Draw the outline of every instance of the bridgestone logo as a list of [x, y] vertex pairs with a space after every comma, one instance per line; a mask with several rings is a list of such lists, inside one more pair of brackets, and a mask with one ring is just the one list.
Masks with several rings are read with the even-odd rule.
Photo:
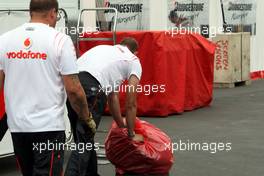
[[228, 10], [231, 11], [252, 11], [253, 4], [239, 4], [231, 3], [230, 1]]
[[[110, 2], [107, 2], [105, 6], [108, 7], [112, 8], [116, 8], [117, 9], [119, 13], [141, 13], [143, 8], [143, 4], [110, 4]], [[109, 13], [109, 10], [108, 10], [106, 11], [105, 12], [105, 13]], [[110, 11], [111, 13], [113, 12], [111, 11]]]
[[30, 51], [25, 52], [21, 50], [18, 52], [8, 52], [7, 54], [7, 58], [10, 59], [37, 59], [46, 60], [47, 58], [47, 54], [38, 52], [34, 52]]
[[175, 10], [178, 11], [204, 11], [204, 3], [191, 3], [185, 4], [187, 3], [182, 3], [176, 2], [175, 7], [176, 5]]

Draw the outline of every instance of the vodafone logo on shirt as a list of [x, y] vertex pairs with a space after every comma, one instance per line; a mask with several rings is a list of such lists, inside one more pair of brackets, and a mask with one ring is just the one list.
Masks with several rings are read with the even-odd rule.
[[[10, 59], [19, 59], [23, 60], [28, 59], [45, 60], [47, 59], [47, 54], [45, 53], [38, 52], [34, 52], [28, 49], [30, 49], [32, 47], [33, 43], [31, 39], [30, 38], [26, 38], [28, 39], [25, 39], [23, 45], [24, 43], [24, 47], [25, 50], [22, 50], [15, 52], [8, 52], [7, 54], [7, 58]], [[24, 51], [26, 50], [27, 50], [28, 51]]]
[[33, 42], [32, 41], [30, 38], [27, 38], [24, 42], [25, 49], [30, 49], [32, 45]]

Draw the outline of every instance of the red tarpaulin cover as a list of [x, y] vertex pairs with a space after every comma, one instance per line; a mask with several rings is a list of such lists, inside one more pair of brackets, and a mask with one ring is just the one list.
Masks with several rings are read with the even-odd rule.
[[[146, 85], [165, 85], [166, 92], [162, 93], [155, 93], [156, 89], [149, 95], [145, 95], [144, 93], [139, 93], [138, 98], [138, 115], [143, 116], [165, 116], [176, 113], [181, 113], [187, 110], [191, 110], [209, 105], [212, 101], [213, 85], [214, 57], [215, 45], [211, 42], [197, 34], [176, 35], [172, 36], [168, 33], [160, 31], [153, 32], [147, 31], [133, 32], [117, 32], [117, 40], [118, 44], [124, 37], [133, 37], [138, 41], [140, 46], [138, 56], [142, 65], [143, 72], [140, 83], [143, 87]], [[112, 44], [108, 42], [96, 41], [80, 41], [80, 54], [82, 54], [94, 46], [101, 44]], [[93, 38], [97, 37], [111, 37], [113, 33], [107, 32], [102, 32], [98, 34], [87, 34], [84, 36]], [[120, 103], [122, 106], [122, 110], [124, 113], [124, 107], [125, 97], [123, 93], [120, 94]]]
[[4, 101], [3, 91], [1, 89], [0, 92], [0, 120], [1, 120], [5, 112]]

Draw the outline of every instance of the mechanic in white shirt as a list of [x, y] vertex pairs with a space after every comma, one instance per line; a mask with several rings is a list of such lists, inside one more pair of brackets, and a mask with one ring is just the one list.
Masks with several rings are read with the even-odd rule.
[[89, 130], [95, 132], [95, 124], [90, 114], [86, 98], [85, 93], [79, 81], [76, 60], [76, 56], [73, 44], [69, 36], [59, 32], [54, 29], [57, 20], [58, 10], [58, 4], [57, 0], [31, 0], [30, 5], [30, 14], [31, 18], [30, 22], [4, 34], [0, 38], [0, 91], [4, 85], [5, 108], [6, 108], [8, 126], [11, 132], [15, 154], [21, 171], [24, 176], [40, 175], [51, 175], [58, 176], [62, 174], [63, 170], [64, 151], [62, 147], [55, 147], [65, 143], [65, 138], [64, 111], [66, 99], [66, 91], [69, 100], [73, 108], [77, 113], [79, 118], [86, 124]]
[[[119, 127], [128, 129], [128, 138], [137, 141], [143, 141], [143, 135], [135, 134], [134, 129], [137, 107], [136, 96], [137, 94], [136, 89], [141, 77], [142, 71], [141, 65], [139, 59], [135, 54], [138, 48], [138, 42], [133, 38], [126, 38], [118, 45], [111, 46], [109, 45], [100, 45], [91, 49], [81, 56], [77, 61], [78, 68], [80, 72], [79, 77], [81, 83], [85, 91], [90, 110], [94, 118], [97, 127], [98, 127], [101, 117], [104, 111], [107, 100], [111, 114]], [[85, 134], [81, 128], [78, 125], [77, 115], [68, 103], [67, 105], [69, 116], [73, 131], [76, 144], [85, 143], [93, 146], [93, 150], [85, 150], [85, 152], [72, 151], [68, 165], [64, 176], [98, 176], [97, 169], [97, 158], [94, 143], [94, 139], [89, 134]], [[128, 86], [126, 90], [126, 119], [123, 119], [120, 109], [119, 96], [119, 89], [124, 80], [128, 80]]]

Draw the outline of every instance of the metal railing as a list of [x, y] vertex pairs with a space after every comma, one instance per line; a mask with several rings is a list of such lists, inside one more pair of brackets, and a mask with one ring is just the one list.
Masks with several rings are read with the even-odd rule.
[[116, 8], [92, 8], [90, 9], [82, 9], [79, 14], [77, 25], [77, 29], [80, 29], [81, 25], [82, 17], [83, 13], [89, 11], [95, 11], [97, 13], [99, 11], [114, 11], [114, 16], [112, 20], [113, 22], [113, 26], [111, 27], [111, 31], [113, 34], [111, 38], [90, 38], [80, 37], [80, 35], [77, 31], [76, 41], [77, 51], [78, 53], [80, 48], [79, 43], [81, 41], [113, 41], [113, 44], [116, 44], [116, 32], [117, 22], [118, 12]]

